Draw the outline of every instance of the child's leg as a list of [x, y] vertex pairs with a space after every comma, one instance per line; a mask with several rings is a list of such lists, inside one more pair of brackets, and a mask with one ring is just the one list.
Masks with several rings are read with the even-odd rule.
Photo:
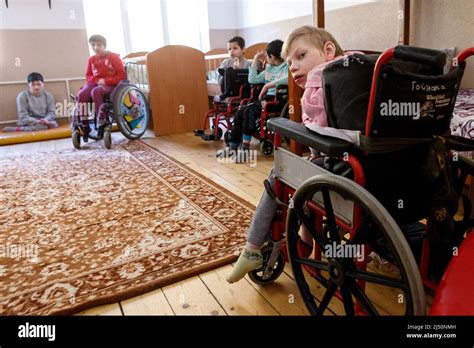
[[250, 144], [252, 137], [255, 132], [255, 123], [259, 116], [261, 111], [260, 104], [256, 104], [258, 105], [253, 105], [245, 109], [243, 117], [243, 125], [242, 148], [244, 150], [249, 150]]
[[[227, 280], [230, 284], [241, 279], [250, 271], [260, 268], [263, 262], [263, 258], [260, 250], [264, 243], [269, 239], [271, 232], [271, 226], [277, 209], [277, 205], [269, 195], [265, 192], [264, 192], [257, 207], [247, 234], [247, 241], [246, 246], [236, 263], [230, 275], [228, 276]], [[268, 178], [273, 188], [274, 182], [274, 169], [272, 169]]]
[[247, 108], [241, 108], [237, 113], [234, 118], [233, 124], [230, 135], [229, 140], [229, 147], [233, 148], [237, 148], [241, 142], [242, 140], [242, 128], [243, 124], [244, 112]]
[[[76, 99], [78, 103], [89, 103], [91, 100], [91, 96], [92, 90], [98, 85], [91, 83], [86, 83], [79, 91], [77, 95]], [[86, 108], [83, 109], [86, 110]]]
[[[91, 96], [92, 90], [98, 85], [91, 83], [86, 83], [80, 90], [77, 95], [76, 99], [77, 103], [77, 107], [79, 119], [80, 119], [82, 124], [82, 118], [88, 116], [88, 112], [87, 112], [89, 109], [88, 104], [89, 104], [91, 100]], [[86, 124], [83, 124], [84, 127], [88, 127], [90, 125]], [[73, 127], [73, 122], [71, 122], [71, 127]]]
[[24, 125], [12, 126], [3, 128], [3, 131], [6, 132], [27, 131], [37, 131], [44, 130], [48, 129], [48, 126], [39, 124], [35, 125]]
[[114, 88], [113, 86], [98, 86], [94, 88], [93, 87], [91, 94], [95, 107], [96, 114], [99, 118], [103, 115], [99, 115], [100, 106], [104, 103], [104, 98], [105, 94], [107, 94], [111, 93]]

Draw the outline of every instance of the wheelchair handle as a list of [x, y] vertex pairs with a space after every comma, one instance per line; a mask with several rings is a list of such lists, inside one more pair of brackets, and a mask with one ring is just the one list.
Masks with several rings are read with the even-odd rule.
[[444, 52], [437, 50], [425, 48], [416, 47], [403, 45], [399, 45], [394, 48], [394, 52], [393, 54], [394, 58], [402, 59], [402, 60], [415, 62], [429, 65], [433, 67], [442, 69], [446, 63], [446, 55]]

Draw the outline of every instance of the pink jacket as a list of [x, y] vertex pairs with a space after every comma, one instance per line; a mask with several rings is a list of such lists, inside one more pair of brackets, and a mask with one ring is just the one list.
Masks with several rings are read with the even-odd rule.
[[[340, 135], [342, 132], [329, 127], [328, 126], [328, 122], [324, 104], [324, 91], [322, 87], [322, 72], [326, 66], [328, 64], [334, 61], [325, 62], [313, 68], [308, 74], [304, 93], [302, 97], [302, 107], [303, 111], [302, 118], [303, 124], [309, 128], [319, 133], [340, 138], [346, 138], [346, 136]], [[346, 55], [336, 57], [335, 60], [341, 59], [355, 53], [363, 53], [356, 51], [346, 52]], [[343, 131], [343, 133], [348, 133], [352, 134], [355, 131]], [[358, 141], [352, 139], [350, 140], [357, 143]]]

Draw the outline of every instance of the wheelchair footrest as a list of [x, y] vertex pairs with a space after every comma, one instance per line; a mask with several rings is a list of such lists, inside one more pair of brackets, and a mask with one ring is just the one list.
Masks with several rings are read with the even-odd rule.
[[214, 134], [196, 134], [196, 136], [200, 136], [204, 141], [213, 141], [217, 140]]
[[201, 129], [195, 129], [194, 131], [194, 135], [197, 136], [202, 136], [205, 132], [205, 130]]

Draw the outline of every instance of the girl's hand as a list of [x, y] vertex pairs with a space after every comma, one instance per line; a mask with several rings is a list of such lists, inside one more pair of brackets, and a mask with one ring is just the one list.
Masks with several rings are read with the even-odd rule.
[[268, 83], [264, 85], [260, 93], [258, 99], [262, 101], [265, 96], [268, 90], [271, 86], [270, 87], [270, 83]]
[[258, 50], [254, 57], [254, 60], [262, 61], [262, 60], [265, 56], [266, 55], [266, 51], [264, 50]]
[[105, 84], [105, 80], [106, 79], [103, 78], [99, 79], [98, 84], [100, 86], [104, 86]]

